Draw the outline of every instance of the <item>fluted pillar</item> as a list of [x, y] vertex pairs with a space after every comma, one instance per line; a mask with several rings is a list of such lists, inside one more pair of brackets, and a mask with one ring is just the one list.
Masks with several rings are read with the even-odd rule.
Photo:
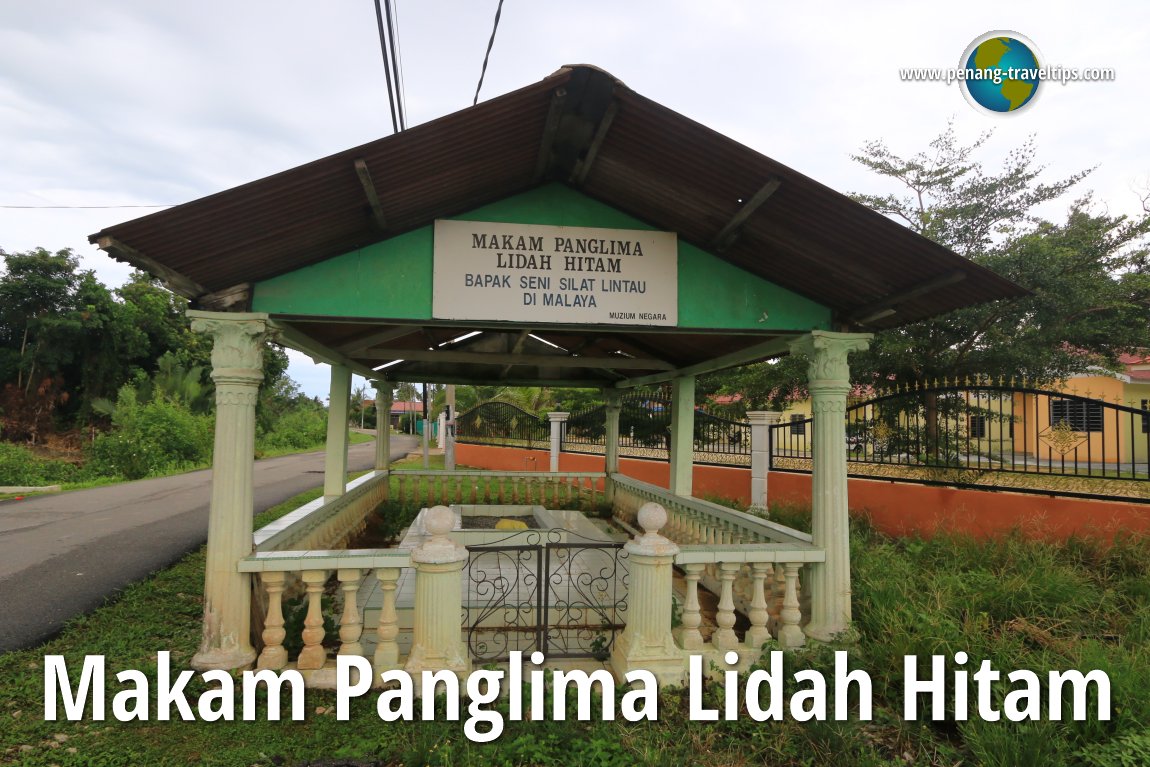
[[215, 384], [216, 409], [212, 480], [204, 593], [203, 633], [201, 645], [190, 664], [197, 669], [234, 669], [248, 667], [256, 657], [250, 638], [250, 576], [237, 572], [237, 561], [252, 552], [253, 472], [256, 403], [262, 378], [262, 345], [268, 334], [267, 314], [223, 313], [188, 310], [192, 331], [209, 334], [213, 340], [211, 376]]
[[808, 386], [812, 400], [813, 423], [812, 468], [812, 542], [825, 550], [825, 562], [808, 564], [804, 590], [809, 589], [811, 600], [811, 619], [805, 629], [808, 636], [825, 642], [848, 630], [851, 622], [851, 596], [845, 413], [850, 387], [848, 353], [867, 349], [871, 335], [815, 331], [791, 343], [791, 352], [808, 356]]

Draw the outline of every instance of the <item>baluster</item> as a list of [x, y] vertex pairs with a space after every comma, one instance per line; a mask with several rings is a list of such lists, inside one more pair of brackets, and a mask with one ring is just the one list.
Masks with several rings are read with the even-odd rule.
[[746, 635], [746, 644], [751, 649], [757, 651], [771, 638], [767, 624], [770, 617], [765, 591], [769, 587], [765, 581], [770, 570], [770, 563], [751, 563], [752, 596], [748, 616], [751, 626]]
[[455, 474], [451, 479], [454, 485], [454, 489], [455, 503], [458, 504], [463, 503], [463, 493], [462, 478]]
[[395, 475], [397, 480], [397, 489], [398, 501], [401, 506], [404, 504], [406, 498], [407, 482], [408, 478], [403, 474]]
[[262, 572], [261, 579], [268, 596], [268, 607], [262, 634], [264, 645], [257, 662], [257, 669], [279, 670], [286, 665], [288, 658], [287, 652], [282, 644], [286, 634], [282, 609], [282, 593], [284, 589], [285, 572]]
[[769, 600], [768, 609], [774, 622], [774, 632], [777, 639], [781, 624], [781, 613], [786, 589], [785, 570], [783, 563], [775, 563], [773, 567], [774, 575], [774, 580], [771, 599]]
[[734, 609], [733, 592], [733, 582], [742, 563], [735, 563], [721, 562], [719, 566], [721, 582], [721, 590], [716, 619], [717, 628], [712, 638], [712, 643], [714, 647], [722, 651], [735, 649], [738, 645], [738, 640], [733, 629], [736, 621]]
[[488, 492], [490, 492], [490, 486], [491, 482], [495, 482], [497, 486], [497, 495], [498, 503], [501, 505], [505, 504], [505, 479], [501, 476], [490, 479], [488, 483]]
[[[575, 481], [569, 479], [564, 483], [565, 489], [565, 507], [572, 508], [573, 500], [578, 498], [578, 494], [575, 489]], [[574, 507], [578, 508], [577, 502]]]
[[301, 634], [304, 644], [297, 661], [297, 668], [301, 670], [318, 669], [322, 668], [326, 659], [326, 653], [322, 645], [325, 634], [321, 602], [321, 596], [326, 577], [326, 570], [305, 570], [302, 574], [306, 588], [308, 607]]
[[446, 506], [450, 504], [449, 495], [449, 478], [438, 476], [436, 478], [437, 482], [439, 503]]
[[686, 601], [684, 606], [681, 620], [680, 643], [684, 650], [700, 650], [704, 648], [704, 641], [699, 628], [701, 624], [700, 604], [698, 598], [698, 582], [704, 567], [701, 563], [684, 564], [686, 583]]
[[519, 505], [520, 502], [519, 497], [519, 483], [522, 478], [518, 476], [510, 478], [511, 486], [511, 505]]
[[799, 625], [802, 616], [799, 603], [798, 592], [798, 583], [799, 563], [784, 563], [786, 584], [784, 599], [780, 615], [781, 619], [781, 626], [779, 632], [779, 644], [786, 649], [801, 647], [805, 642], [805, 637]]
[[379, 672], [399, 668], [399, 649], [396, 639], [399, 632], [396, 609], [396, 593], [397, 583], [401, 570], [397, 568], [378, 568], [375, 575], [379, 581], [382, 595], [382, 601], [377, 630], [377, 644], [373, 660], [373, 666], [377, 680]]
[[362, 574], [359, 568], [340, 568], [337, 572], [344, 598], [344, 607], [339, 629], [341, 644], [338, 654], [343, 655], [363, 655], [363, 647], [360, 641], [363, 628], [363, 623], [358, 604], [358, 590], [360, 585]]

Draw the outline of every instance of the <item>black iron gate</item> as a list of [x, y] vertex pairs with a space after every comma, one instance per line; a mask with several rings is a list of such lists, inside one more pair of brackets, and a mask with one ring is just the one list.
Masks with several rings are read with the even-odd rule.
[[511, 651], [520, 650], [526, 655], [538, 650], [548, 658], [606, 658], [617, 635], [626, 622], [628, 574], [624, 544], [589, 539], [570, 531], [555, 529], [514, 534], [494, 543], [469, 546], [465, 623], [469, 650], [474, 660], [488, 662], [507, 660]]

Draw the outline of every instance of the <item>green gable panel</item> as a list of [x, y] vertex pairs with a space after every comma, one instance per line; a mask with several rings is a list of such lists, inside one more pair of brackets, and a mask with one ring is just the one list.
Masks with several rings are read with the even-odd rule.
[[424, 227], [256, 284], [253, 290], [253, 311], [280, 314], [424, 320], [431, 318], [432, 250], [432, 227]]
[[[255, 285], [252, 310], [277, 314], [334, 316], [413, 320], [431, 320], [432, 288], [433, 227], [428, 226]], [[679, 241], [679, 327], [689, 328], [764, 331], [826, 329], [830, 327], [830, 310], [749, 273], [689, 244]], [[650, 230], [655, 228], [561, 184], [549, 184], [454, 217], [459, 220]]]

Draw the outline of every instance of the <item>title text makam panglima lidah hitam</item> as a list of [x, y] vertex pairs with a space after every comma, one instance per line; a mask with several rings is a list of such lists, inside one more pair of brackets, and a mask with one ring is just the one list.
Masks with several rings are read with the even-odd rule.
[[[651, 671], [637, 670], [626, 673], [627, 690], [617, 699], [615, 678], [603, 668], [596, 671], [544, 669], [542, 654], [535, 652], [526, 664], [520, 652], [512, 652], [506, 669], [479, 669], [462, 680], [453, 671], [422, 672], [418, 681], [403, 670], [384, 671], [374, 689], [371, 662], [359, 656], [336, 656], [336, 719], [349, 720], [351, 700], [374, 693], [378, 717], [385, 721], [412, 721], [418, 713], [422, 720], [436, 719], [435, 695], [445, 694], [444, 718], [458, 721], [466, 704], [465, 736], [478, 743], [497, 739], [504, 729], [505, 715], [494, 703], [506, 694], [507, 720], [563, 720], [572, 714], [580, 720], [623, 718], [628, 721], [658, 720], [658, 683]], [[236, 719], [236, 686], [240, 687], [240, 719], [280, 720], [283, 694], [290, 696], [290, 719], [305, 718], [304, 681], [299, 671], [244, 671], [238, 681], [227, 671], [201, 671], [202, 682], [212, 687], [190, 702], [185, 689], [196, 673], [188, 669], [172, 673], [169, 652], [158, 652], [155, 680], [132, 668], [113, 673], [117, 689], [110, 690], [103, 655], [86, 655], [77, 681], [73, 682], [63, 655], [45, 655], [44, 719], [77, 719], [106, 720], [109, 692], [112, 717], [119, 721], [230, 720]], [[957, 652], [948, 664], [946, 656], [932, 655], [928, 672], [922, 673], [917, 656], [904, 656], [904, 719], [963, 720], [974, 717], [989, 721], [1111, 719], [1110, 680], [1103, 671], [1049, 671], [1045, 678], [1030, 670], [1000, 671], [987, 660], [972, 663], [966, 652]], [[866, 670], [849, 668], [847, 651], [836, 651], [832, 679], [813, 669], [794, 671], [791, 695], [784, 694], [784, 652], [771, 651], [762, 665], [743, 675], [732, 669], [722, 670], [721, 708], [707, 708], [703, 694], [706, 658], [690, 655], [688, 666], [689, 717], [707, 722], [746, 716], [756, 721], [849, 719], [872, 719], [872, 684]], [[574, 712], [568, 711], [568, 689], [575, 688]], [[724, 656], [727, 664], [736, 664], [739, 656], [732, 652]], [[266, 685], [266, 703], [259, 703], [259, 685]], [[550, 711], [544, 693], [552, 687]]]

